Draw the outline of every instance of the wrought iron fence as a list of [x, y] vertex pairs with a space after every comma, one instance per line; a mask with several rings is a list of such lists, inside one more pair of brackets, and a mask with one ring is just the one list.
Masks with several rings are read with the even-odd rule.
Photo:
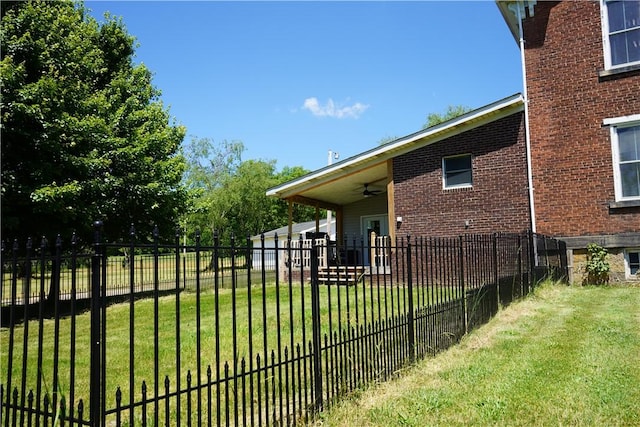
[[[91, 251], [81, 251], [73, 238], [66, 247], [59, 238], [51, 249], [44, 240], [35, 250], [32, 244], [2, 246], [2, 317], [0, 367], [0, 424], [9, 425], [295, 425], [309, 422], [338, 399], [370, 382], [387, 379], [411, 362], [446, 349], [497, 312], [499, 306], [527, 294], [546, 273], [559, 277], [567, 273], [562, 243], [539, 235], [470, 235], [451, 238], [403, 238], [373, 243], [384, 247], [367, 248], [364, 241], [352, 239], [333, 246], [351, 257], [336, 257], [331, 265], [320, 264], [331, 243], [318, 239], [310, 245], [290, 242], [274, 247], [252, 247], [249, 241], [204, 247], [196, 236], [196, 244], [184, 247], [177, 234], [174, 242], [160, 243], [156, 234], [151, 244], [104, 242], [98, 230]], [[345, 265], [346, 260], [364, 260], [364, 252], [385, 253], [386, 266]], [[309, 265], [289, 261], [306, 258]]]

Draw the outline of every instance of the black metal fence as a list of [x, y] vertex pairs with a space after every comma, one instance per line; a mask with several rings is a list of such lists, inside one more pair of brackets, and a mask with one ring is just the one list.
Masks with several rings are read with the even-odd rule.
[[[2, 425], [293, 425], [306, 423], [343, 396], [371, 382], [392, 377], [407, 364], [447, 348], [495, 314], [500, 304], [507, 304], [531, 291], [538, 281], [549, 275], [559, 279], [567, 274], [564, 243], [538, 235], [469, 235], [452, 238], [403, 238], [371, 248], [360, 240], [343, 241], [337, 248], [364, 260], [369, 252], [374, 265], [326, 265], [320, 254], [329, 253], [322, 241], [295, 245], [287, 238], [272, 247], [251, 247], [249, 240], [241, 244], [202, 246], [197, 238], [195, 245], [182, 246], [178, 234], [173, 242], [115, 244], [102, 241], [98, 228], [90, 251], [80, 250], [74, 238], [66, 245], [59, 238], [51, 249], [45, 240], [39, 244], [2, 246], [2, 328], [0, 332], [0, 416]], [[309, 265], [291, 260], [310, 260]], [[355, 281], [349, 271], [359, 272]]]

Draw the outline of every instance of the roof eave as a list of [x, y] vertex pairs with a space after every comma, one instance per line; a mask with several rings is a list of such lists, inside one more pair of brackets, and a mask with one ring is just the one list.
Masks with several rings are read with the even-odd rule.
[[496, 4], [499, 9], [517, 44], [520, 48], [520, 35], [518, 19], [519, 14], [522, 18], [534, 16], [534, 10], [537, 0], [496, 0]]
[[515, 41], [519, 45], [519, 31], [517, 17], [509, 8], [510, 5], [518, 1], [514, 1], [496, 0], [496, 4]]

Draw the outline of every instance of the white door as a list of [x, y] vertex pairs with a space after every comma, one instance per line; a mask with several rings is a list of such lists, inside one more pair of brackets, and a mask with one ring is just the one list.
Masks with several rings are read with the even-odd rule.
[[[367, 247], [371, 247], [370, 235], [373, 231], [378, 236], [389, 235], [388, 218], [387, 214], [381, 214], [377, 215], [361, 216], [361, 230], [362, 234], [365, 238], [365, 244]], [[370, 265], [370, 259], [369, 250], [365, 250], [363, 255], [364, 257], [364, 265]]]

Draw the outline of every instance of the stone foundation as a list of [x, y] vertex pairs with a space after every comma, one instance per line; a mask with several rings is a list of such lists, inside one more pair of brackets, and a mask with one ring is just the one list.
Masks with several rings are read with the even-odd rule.
[[[640, 278], [626, 278], [625, 265], [624, 250], [619, 248], [610, 248], [607, 259], [610, 265], [609, 284], [634, 283], [640, 284]], [[568, 251], [571, 253], [570, 282], [574, 284], [583, 284], [586, 278], [586, 265], [588, 257], [588, 253], [586, 249], [576, 249]]]

